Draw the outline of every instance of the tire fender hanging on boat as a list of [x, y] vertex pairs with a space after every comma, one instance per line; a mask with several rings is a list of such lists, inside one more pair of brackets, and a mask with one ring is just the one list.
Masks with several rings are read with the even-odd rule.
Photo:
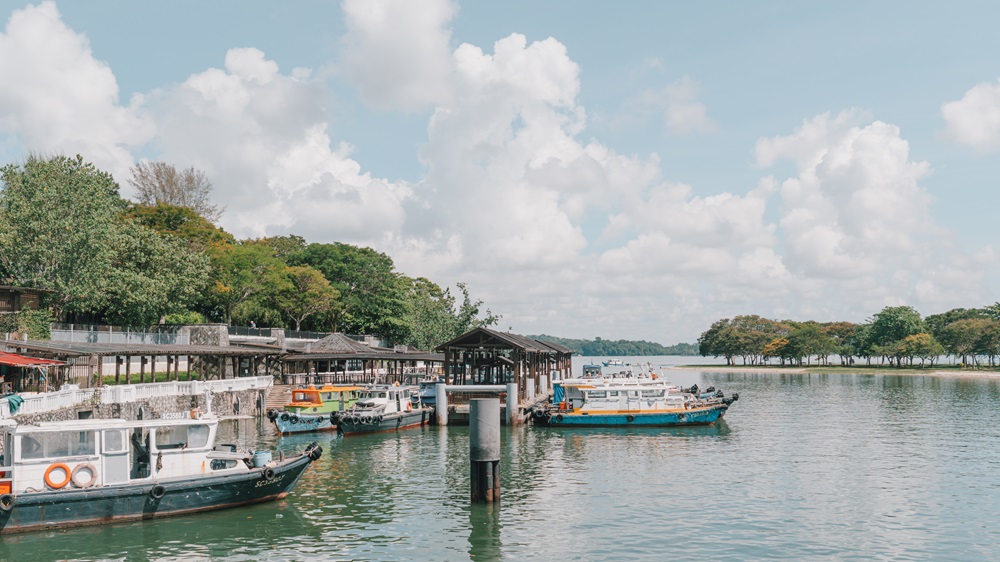
[[11, 511], [13, 509], [16, 499], [14, 495], [9, 493], [4, 493], [6, 494], [0, 495], [0, 510], [7, 512]]
[[626, 415], [626, 421], [631, 423], [632, 422], [635, 420], [635, 416], [631, 414], [627, 414], [629, 415]]
[[266, 468], [263, 472], [263, 478], [269, 481], [274, 479], [276, 475], [276, 474], [273, 468]]
[[157, 484], [152, 487], [149, 493], [150, 497], [155, 500], [159, 500], [164, 496], [166, 491], [164, 486]]

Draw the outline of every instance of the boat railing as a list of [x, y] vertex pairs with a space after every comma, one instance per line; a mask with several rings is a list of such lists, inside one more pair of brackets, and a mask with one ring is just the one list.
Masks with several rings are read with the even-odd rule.
[[273, 377], [240, 377], [242, 378], [201, 381], [177, 381], [165, 383], [153, 383], [103, 386], [95, 388], [81, 389], [73, 385], [67, 385], [60, 391], [35, 394], [19, 395], [20, 404], [12, 415], [10, 408], [10, 397], [0, 398], [0, 418], [8, 418], [13, 415], [42, 413], [85, 404], [119, 404], [146, 400], [166, 396], [202, 395], [206, 392], [214, 392], [268, 389], [273, 383]]

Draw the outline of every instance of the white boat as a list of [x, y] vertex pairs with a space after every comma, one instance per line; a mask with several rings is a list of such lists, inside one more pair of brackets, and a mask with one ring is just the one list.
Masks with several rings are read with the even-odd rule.
[[237, 451], [234, 445], [215, 445], [219, 418], [187, 411], [175, 419], [134, 420], [112, 419], [91, 419], [20, 424], [10, 419], [0, 420], [0, 534], [178, 515], [276, 500], [289, 494], [307, 467], [321, 455], [322, 449], [314, 442], [303, 453], [275, 460], [269, 451]]
[[358, 392], [358, 399], [353, 407], [340, 414], [338, 421], [338, 433], [345, 435], [361, 433], [369, 433], [391, 431], [420, 426], [429, 421], [432, 410], [419, 402], [418, 387], [410, 385], [402, 386], [396, 385], [370, 385]]

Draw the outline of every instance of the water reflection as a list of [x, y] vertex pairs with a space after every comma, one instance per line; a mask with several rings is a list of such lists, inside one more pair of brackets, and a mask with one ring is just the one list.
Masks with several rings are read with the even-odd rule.
[[501, 531], [502, 527], [500, 515], [501, 511], [500, 502], [486, 504], [472, 504], [469, 509], [469, 547], [468, 552], [470, 560], [501, 560], [502, 554]]

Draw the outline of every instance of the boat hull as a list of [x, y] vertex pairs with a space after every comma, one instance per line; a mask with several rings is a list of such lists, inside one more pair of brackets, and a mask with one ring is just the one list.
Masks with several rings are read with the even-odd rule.
[[591, 413], [585, 414], [577, 412], [552, 412], [551, 416], [547, 416], [534, 420], [543, 425], [554, 426], [587, 427], [627, 426], [658, 427], [701, 425], [711, 424], [717, 421], [727, 409], [723, 404], [715, 407], [681, 411], [661, 412], [617, 413]]
[[11, 505], [5, 510], [0, 500], [0, 535], [56, 528], [91, 525], [117, 521], [142, 520], [215, 510], [277, 500], [289, 494], [313, 459], [306, 454], [282, 462], [271, 468], [258, 468], [245, 473], [214, 476], [203, 476], [69, 490], [56, 490], [17, 494]]
[[408, 412], [400, 412], [384, 415], [381, 420], [373, 420], [349, 416], [345, 416], [340, 419], [338, 425], [338, 432], [344, 435], [386, 432], [421, 426], [429, 422], [431, 409], [427, 408], [419, 408]]
[[284, 412], [273, 419], [276, 428], [280, 433], [284, 434], [335, 430], [337, 426], [333, 423], [331, 414], [297, 414]]

